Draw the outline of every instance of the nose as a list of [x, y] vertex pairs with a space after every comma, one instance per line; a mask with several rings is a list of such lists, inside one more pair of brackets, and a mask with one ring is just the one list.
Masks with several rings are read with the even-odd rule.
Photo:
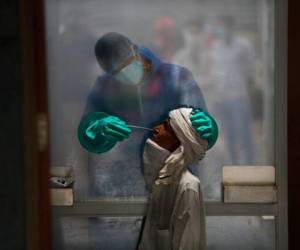
[[156, 126], [155, 128], [154, 126], [153, 133], [154, 136], [159, 134], [160, 130], [160, 126]]

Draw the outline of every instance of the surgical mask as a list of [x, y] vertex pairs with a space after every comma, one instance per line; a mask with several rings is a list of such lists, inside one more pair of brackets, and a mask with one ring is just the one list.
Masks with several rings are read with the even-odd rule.
[[143, 64], [142, 62], [138, 60], [134, 60], [134, 61], [125, 67], [119, 72], [115, 75], [115, 78], [119, 81], [125, 84], [134, 85], [136, 85], [140, 83], [143, 78], [144, 74], [144, 69]]

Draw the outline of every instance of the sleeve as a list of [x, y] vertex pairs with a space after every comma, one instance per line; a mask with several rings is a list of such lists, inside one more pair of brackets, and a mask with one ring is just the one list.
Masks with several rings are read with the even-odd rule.
[[195, 80], [192, 74], [188, 69], [184, 68], [183, 67], [180, 71], [179, 78], [179, 87], [178, 85], [180, 92], [180, 105], [183, 106], [198, 108], [202, 109], [202, 110], [207, 112], [207, 110], [203, 94], [199, 86]]
[[103, 93], [102, 89], [102, 82], [103, 82], [101, 78], [98, 78], [93, 86], [90, 91], [87, 98], [83, 115], [87, 114], [87, 113], [99, 111], [103, 111], [105, 112], [104, 108], [105, 108], [104, 102], [103, 98], [105, 94]]
[[193, 108], [200, 109], [206, 113], [210, 118], [212, 122], [213, 133], [211, 134], [213, 135], [208, 138], [209, 145], [208, 149], [209, 149], [214, 145], [217, 140], [218, 136], [218, 126], [213, 116], [211, 116], [206, 107], [204, 97], [200, 88], [194, 79], [192, 73], [188, 70], [185, 68], [180, 68], [182, 69], [179, 75], [178, 87], [180, 91], [179, 95], [180, 97], [180, 107], [189, 107]]
[[204, 250], [206, 247], [206, 240], [205, 217], [204, 207], [202, 195], [192, 189], [187, 189], [182, 195], [179, 205], [179, 209], [175, 216], [174, 223], [173, 240], [172, 238], [173, 249], [180, 250]]

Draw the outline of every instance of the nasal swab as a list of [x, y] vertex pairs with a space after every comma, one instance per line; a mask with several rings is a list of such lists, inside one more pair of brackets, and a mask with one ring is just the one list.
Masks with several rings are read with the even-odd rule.
[[150, 130], [148, 131], [153, 131], [153, 129], [145, 127], [133, 125], [128, 125], [126, 126], [139, 129]]

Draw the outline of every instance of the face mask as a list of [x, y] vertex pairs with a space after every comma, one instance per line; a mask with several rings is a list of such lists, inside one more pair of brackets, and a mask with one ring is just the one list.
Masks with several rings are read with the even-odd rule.
[[138, 60], [134, 60], [134, 61], [125, 67], [119, 72], [115, 75], [115, 78], [119, 81], [125, 84], [134, 85], [136, 85], [140, 83], [143, 77], [144, 73], [144, 69], [143, 64], [142, 62]]

